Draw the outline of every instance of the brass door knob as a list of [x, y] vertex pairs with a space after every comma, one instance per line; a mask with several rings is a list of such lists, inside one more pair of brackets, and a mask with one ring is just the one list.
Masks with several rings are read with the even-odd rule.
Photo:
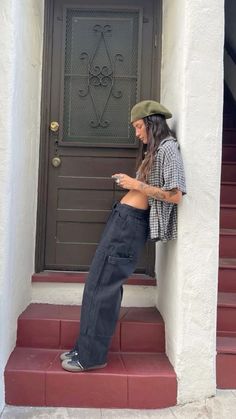
[[59, 129], [59, 123], [56, 121], [52, 121], [50, 124], [50, 130], [53, 132], [57, 132]]

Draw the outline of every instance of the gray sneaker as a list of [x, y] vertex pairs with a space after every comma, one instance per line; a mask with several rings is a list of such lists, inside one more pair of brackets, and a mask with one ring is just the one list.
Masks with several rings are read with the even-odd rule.
[[64, 352], [60, 355], [60, 357], [61, 361], [68, 360], [72, 359], [73, 356], [77, 356], [78, 354], [78, 352], [74, 349], [72, 349], [72, 350]]
[[71, 359], [64, 360], [61, 365], [64, 370], [71, 372], [82, 372], [96, 369], [105, 368], [107, 364], [108, 363], [97, 365], [96, 365], [89, 367], [83, 367], [79, 361], [78, 356], [77, 358], [76, 356]]

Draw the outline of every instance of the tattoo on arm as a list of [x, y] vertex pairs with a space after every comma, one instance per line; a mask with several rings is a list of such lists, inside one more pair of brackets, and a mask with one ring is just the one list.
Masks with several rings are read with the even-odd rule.
[[152, 197], [158, 200], [165, 201], [166, 199], [165, 193], [163, 192], [162, 192], [156, 191], [158, 192], [153, 192], [151, 196]]
[[178, 190], [179, 189], [175, 188], [169, 191], [162, 191], [160, 188], [154, 187], [151, 186], [142, 182], [140, 182], [140, 189], [144, 191], [146, 190], [146, 194], [149, 196], [161, 201], [168, 201], [168, 198], [173, 198], [177, 193], [178, 195]]
[[149, 189], [150, 191], [147, 195], [156, 199], [161, 200], [165, 200], [166, 198], [165, 192], [163, 192], [158, 188], [160, 190], [155, 190], [158, 189], [142, 182], [140, 182], [141, 191], [142, 190]]
[[150, 186], [142, 182], [140, 182], [140, 188], [143, 190], [149, 187]]

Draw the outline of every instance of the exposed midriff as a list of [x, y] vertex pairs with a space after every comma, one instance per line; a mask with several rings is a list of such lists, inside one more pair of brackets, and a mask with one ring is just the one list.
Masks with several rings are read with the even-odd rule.
[[134, 207], [140, 209], [147, 209], [148, 207], [148, 197], [143, 193], [139, 191], [135, 190], [130, 190], [121, 200], [120, 202]]

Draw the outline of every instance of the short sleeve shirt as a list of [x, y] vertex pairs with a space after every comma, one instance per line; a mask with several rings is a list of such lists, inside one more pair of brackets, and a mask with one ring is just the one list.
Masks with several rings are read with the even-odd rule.
[[[167, 191], [176, 188], [185, 194], [186, 190], [184, 170], [182, 158], [179, 149], [178, 141], [174, 137], [169, 137], [162, 140], [157, 150], [151, 171], [149, 175], [148, 184], [155, 186]], [[177, 204], [162, 201], [149, 197], [148, 199], [150, 207], [150, 216], [149, 220], [150, 228], [150, 239], [157, 241], [166, 241], [178, 238], [177, 237]]]

